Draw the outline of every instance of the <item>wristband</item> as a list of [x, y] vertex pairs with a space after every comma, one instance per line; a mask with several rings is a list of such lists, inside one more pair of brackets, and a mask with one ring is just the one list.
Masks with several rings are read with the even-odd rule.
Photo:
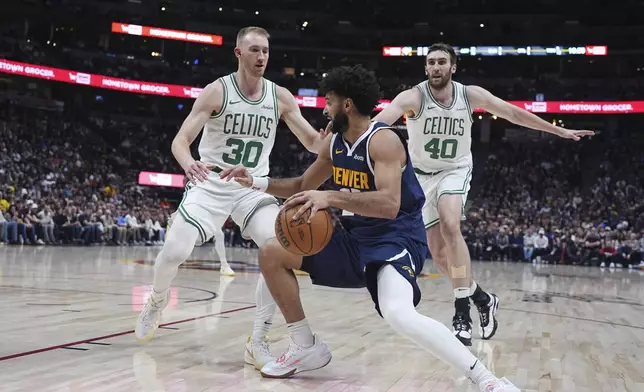
[[253, 190], [257, 190], [262, 192], [266, 192], [267, 189], [269, 184], [269, 177], [257, 177], [253, 176], [253, 180], [252, 187]]

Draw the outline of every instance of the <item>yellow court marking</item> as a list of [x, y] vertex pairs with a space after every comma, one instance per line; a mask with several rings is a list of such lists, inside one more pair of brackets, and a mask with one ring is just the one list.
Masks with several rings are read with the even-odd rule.
[[441, 278], [441, 274], [435, 273], [430, 273], [424, 274], [426, 273], [421, 273], [419, 276], [419, 278], [427, 278], [436, 279]]

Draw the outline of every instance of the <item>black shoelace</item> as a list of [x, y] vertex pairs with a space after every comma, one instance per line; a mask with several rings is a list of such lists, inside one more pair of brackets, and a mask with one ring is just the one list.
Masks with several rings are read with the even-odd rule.
[[487, 326], [489, 322], [490, 309], [491, 309], [489, 306], [485, 305], [483, 306], [477, 306], [479, 312], [480, 318], [481, 326]]
[[458, 313], [454, 316], [453, 320], [453, 324], [454, 330], [461, 331], [469, 331], [471, 327], [470, 328], [470, 323], [466, 318], [464, 314]]

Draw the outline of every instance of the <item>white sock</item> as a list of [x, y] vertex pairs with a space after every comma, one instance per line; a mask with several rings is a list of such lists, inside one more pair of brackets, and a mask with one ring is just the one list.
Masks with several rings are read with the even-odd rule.
[[455, 299], [469, 298], [470, 294], [470, 288], [466, 287], [460, 287], [454, 289], [454, 293]]
[[167, 293], [169, 289], [164, 290], [160, 292], [157, 292], [154, 288], [151, 295], [153, 299], [157, 302], [165, 300], [166, 298]]
[[256, 305], [256, 313], [254, 323], [253, 333], [251, 339], [257, 341], [262, 341], [270, 329], [277, 306], [269, 290], [262, 274], [261, 273], [257, 284], [255, 297]]
[[225, 242], [223, 232], [219, 231], [215, 231], [214, 238], [215, 242], [214, 246], [220, 261], [221, 266], [224, 267], [229, 266], [227, 261], [226, 256]]
[[314, 345], [314, 337], [307, 320], [305, 318], [301, 320], [287, 325], [288, 330], [291, 338], [294, 343], [300, 347], [304, 348], [308, 348]]
[[449, 364], [465, 375], [470, 376], [470, 366], [476, 371], [478, 366], [484, 369], [480, 371], [483, 376], [477, 374], [477, 379], [488, 375], [493, 378], [491, 374], [477, 359], [452, 333], [446, 326], [437, 321], [418, 313], [413, 306], [413, 290], [411, 284], [397, 272], [393, 266], [385, 265], [378, 272], [377, 280], [379, 305], [384, 318], [395, 331], [413, 341], [426, 350], [443, 361]]
[[476, 282], [473, 280], [472, 279], [472, 283], [469, 290], [470, 291], [469, 295], [471, 296], [474, 295], [475, 292], [478, 286]]
[[481, 362], [477, 360], [477, 361], [473, 368], [470, 368], [466, 374], [474, 383], [478, 385], [483, 382], [487, 382], [497, 379]]
[[191, 254], [199, 234], [198, 230], [193, 226], [185, 221], [181, 215], [177, 215], [173, 223], [172, 227], [174, 234], [181, 233], [181, 235], [173, 235], [169, 236], [164, 244], [162, 249], [156, 257], [154, 268], [154, 283], [153, 288], [156, 293], [162, 293], [169, 289], [172, 281], [176, 275], [179, 267]]

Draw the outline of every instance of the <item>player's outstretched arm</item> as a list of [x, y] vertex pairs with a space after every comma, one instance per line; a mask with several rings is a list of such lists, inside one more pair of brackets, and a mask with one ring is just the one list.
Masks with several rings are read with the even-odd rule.
[[324, 139], [324, 145], [313, 164], [299, 177], [292, 178], [278, 179], [266, 177], [255, 177], [249, 174], [245, 167], [241, 166], [231, 167], [223, 170], [220, 174], [220, 178], [229, 181], [233, 179], [243, 186], [268, 193], [275, 196], [283, 198], [287, 198], [299, 192], [317, 189], [332, 175], [332, 163], [330, 153], [330, 144], [331, 134]]
[[328, 130], [324, 130], [316, 131], [302, 115], [297, 101], [290, 91], [280, 86], [276, 86], [278, 102], [281, 116], [284, 120], [291, 131], [305, 147], [310, 152], [318, 154], [324, 147], [324, 140], [328, 133]]
[[404, 91], [397, 95], [392, 102], [388, 105], [377, 115], [372, 120], [383, 122], [389, 125], [393, 124], [406, 113], [409, 116], [413, 116], [419, 113], [421, 107], [422, 99], [420, 92], [417, 88], [413, 88]]
[[468, 99], [473, 108], [481, 108], [492, 114], [496, 115], [516, 124], [524, 126], [529, 128], [554, 134], [563, 138], [571, 139], [578, 141], [581, 137], [594, 135], [594, 131], [584, 130], [570, 130], [556, 126], [523, 109], [509, 103], [495, 96], [487, 90], [477, 86], [466, 86]]
[[215, 81], [204, 88], [195, 101], [189, 114], [184, 121], [179, 131], [173, 140], [171, 150], [175, 158], [185, 172], [189, 180], [193, 182], [202, 181], [206, 180], [209, 173], [205, 163], [195, 160], [192, 156], [190, 150], [190, 146], [202, 129], [206, 122], [213, 113], [221, 109], [223, 101], [223, 86], [221, 81]]

